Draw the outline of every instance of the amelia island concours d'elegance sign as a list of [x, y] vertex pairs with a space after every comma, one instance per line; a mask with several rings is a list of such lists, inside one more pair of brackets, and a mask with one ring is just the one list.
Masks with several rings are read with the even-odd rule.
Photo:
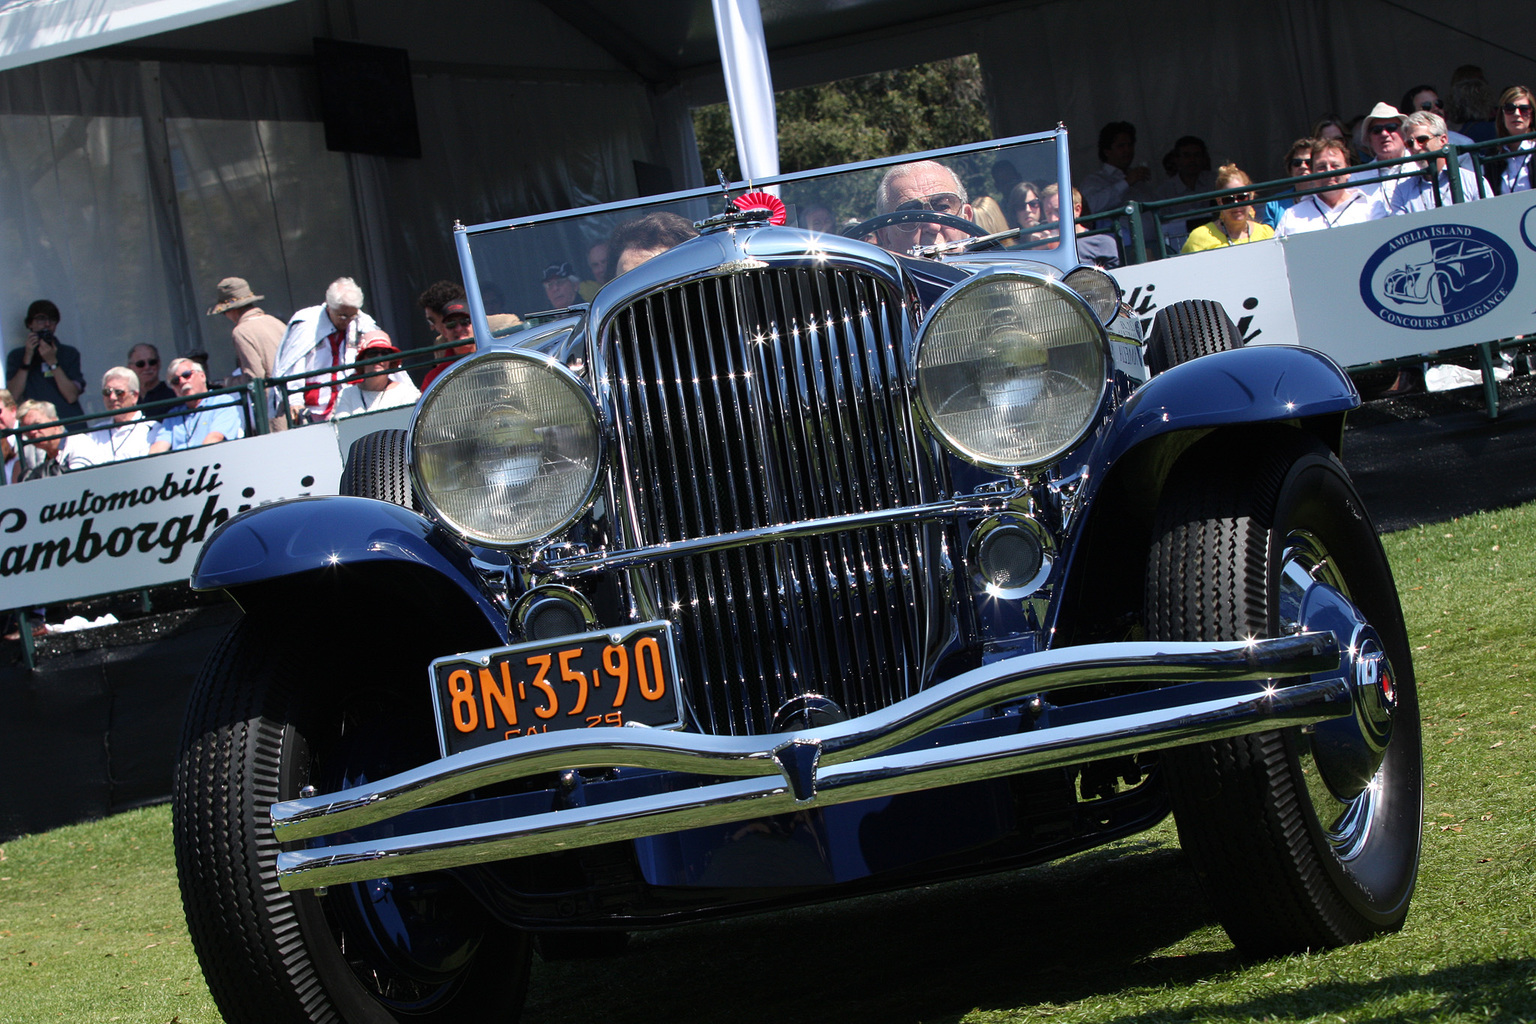
[[221, 524], [245, 509], [289, 497], [336, 492], [342, 464], [335, 431], [315, 426], [99, 467], [0, 488], [0, 607], [27, 607], [187, 579], [203, 541]]
[[1496, 341], [1536, 332], [1536, 192], [1529, 191], [1449, 206], [1436, 210], [1172, 258], [1114, 271], [1132, 308], [1148, 327], [1157, 308], [1181, 298], [1212, 298], [1226, 305], [1247, 344], [1290, 343], [1322, 350], [1346, 367]]

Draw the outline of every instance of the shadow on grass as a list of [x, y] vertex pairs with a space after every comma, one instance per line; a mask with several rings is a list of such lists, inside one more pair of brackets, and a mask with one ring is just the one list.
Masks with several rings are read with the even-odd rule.
[[615, 960], [536, 965], [527, 1019], [548, 1023], [602, 1020], [609, 1024], [645, 1021], [724, 1019], [781, 1024], [787, 1011], [802, 1021], [873, 1022], [953, 1022], [975, 1008], [1009, 1008], [1041, 1002], [1068, 1002], [1128, 986], [1186, 983], [1241, 964], [1232, 950], [1161, 958], [1155, 953], [1213, 922], [1178, 848], [1135, 842], [1042, 868], [750, 918], [635, 935], [626, 954]]

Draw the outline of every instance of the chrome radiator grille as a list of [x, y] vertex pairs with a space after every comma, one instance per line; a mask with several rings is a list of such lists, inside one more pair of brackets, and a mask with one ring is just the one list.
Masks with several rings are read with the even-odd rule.
[[[899, 352], [903, 334], [901, 300], [876, 278], [844, 269], [758, 270], [684, 285], [637, 300], [609, 319], [601, 341], [620, 424], [620, 457], [635, 544], [650, 545], [919, 503], [934, 489], [913, 430]], [[820, 693], [853, 715], [883, 707], [919, 689], [931, 598], [924, 583], [933, 554], [933, 527], [899, 526], [836, 533], [660, 562], [651, 574], [660, 612], [681, 626], [680, 662], [701, 727], [719, 734], [770, 732], [774, 711], [798, 694]]]

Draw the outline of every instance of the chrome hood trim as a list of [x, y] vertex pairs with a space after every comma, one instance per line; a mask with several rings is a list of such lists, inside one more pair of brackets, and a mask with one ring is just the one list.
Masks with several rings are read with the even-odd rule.
[[[469, 751], [353, 789], [275, 804], [270, 808], [274, 835], [282, 842], [299, 841], [356, 829], [494, 783], [575, 768], [637, 767], [736, 779], [668, 793], [435, 832], [283, 852], [278, 857], [279, 880], [284, 889], [302, 889], [562, 850], [888, 795], [1342, 717], [1352, 714], [1354, 682], [1352, 656], [1329, 632], [1244, 642], [1149, 642], [1095, 645], [1020, 655], [968, 672], [876, 712], [848, 721], [803, 731], [738, 737], [623, 729], [545, 734]], [[1158, 685], [1161, 689], [1046, 711], [1038, 729], [890, 755], [890, 749], [985, 708], [1044, 691], [1107, 683]]]

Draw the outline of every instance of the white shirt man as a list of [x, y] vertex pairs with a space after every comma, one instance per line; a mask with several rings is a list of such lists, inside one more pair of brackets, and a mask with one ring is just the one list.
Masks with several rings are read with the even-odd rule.
[[[360, 309], [364, 298], [361, 290], [351, 278], [339, 278], [328, 287], [324, 304], [300, 310], [291, 317], [276, 355], [273, 376], [283, 377], [351, 363], [355, 360], [358, 340], [363, 333], [378, 329], [373, 319]], [[299, 421], [322, 421], [330, 418], [342, 386], [339, 372], [330, 371], [306, 380], [285, 385], [289, 392], [289, 411]], [[282, 416], [284, 409], [273, 408], [273, 415]]]
[[1328, 191], [1303, 197], [1282, 214], [1275, 230], [1277, 237], [1359, 223], [1386, 216], [1388, 211], [1379, 196], [1371, 196], [1349, 185], [1348, 162], [1343, 141], [1334, 139], [1324, 139], [1312, 151], [1312, 168], [1314, 173], [1335, 172], [1332, 177], [1314, 182], [1316, 186], [1333, 185]]
[[172, 361], [169, 370], [171, 386], [184, 401], [171, 409], [150, 435], [150, 454], [180, 450], [241, 438], [245, 435], [243, 414], [237, 399], [230, 394], [206, 398], [207, 385], [206, 374], [202, 366], [194, 360], [182, 357]]
[[146, 419], [131, 407], [139, 403], [139, 375], [131, 368], [119, 366], [107, 370], [102, 379], [102, 396], [106, 409], [113, 414], [112, 421], [106, 426], [87, 432], [71, 435], [65, 443], [62, 456], [65, 468], [70, 471], [148, 455], [150, 451], [150, 435], [154, 422]]
[[[1440, 156], [1421, 161], [1424, 172], [1383, 184], [1382, 198], [1391, 214], [1420, 212], [1450, 205], [1455, 201], [1451, 176], [1447, 171], [1444, 157]], [[1444, 148], [1449, 140], [1444, 119], [1430, 111], [1421, 111], [1407, 118], [1404, 126], [1409, 152], [1426, 154]], [[1477, 175], [1468, 169], [1458, 166], [1456, 170], [1464, 202], [1479, 198]], [[1433, 185], [1429, 177], [1432, 173], [1434, 177]]]

